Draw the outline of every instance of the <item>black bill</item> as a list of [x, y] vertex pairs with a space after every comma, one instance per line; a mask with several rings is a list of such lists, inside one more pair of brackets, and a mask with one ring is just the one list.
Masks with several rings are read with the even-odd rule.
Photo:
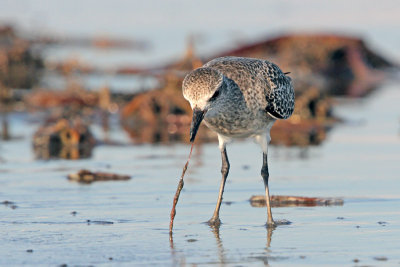
[[190, 130], [190, 142], [193, 142], [197, 133], [199, 127], [204, 117], [205, 113], [206, 112], [200, 109], [196, 108], [193, 111], [193, 115]]

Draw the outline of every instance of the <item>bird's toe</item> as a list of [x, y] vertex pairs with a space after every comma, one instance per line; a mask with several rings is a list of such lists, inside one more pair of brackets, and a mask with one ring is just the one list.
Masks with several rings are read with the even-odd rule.
[[275, 228], [277, 225], [277, 223], [273, 220], [269, 221], [267, 221], [266, 226], [268, 228]]

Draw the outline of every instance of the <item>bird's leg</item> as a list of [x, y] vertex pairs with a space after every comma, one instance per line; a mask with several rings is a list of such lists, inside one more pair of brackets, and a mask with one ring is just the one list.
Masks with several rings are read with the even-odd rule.
[[222, 198], [224, 190], [225, 183], [228, 175], [230, 166], [227, 155], [225, 146], [224, 144], [221, 148], [222, 166], [221, 168], [222, 178], [219, 193], [218, 199], [214, 213], [212, 217], [208, 222], [211, 225], [218, 226], [220, 225], [219, 212], [222, 201]]
[[274, 226], [275, 224], [273, 219], [272, 216], [270, 201], [269, 189], [268, 185], [269, 173], [268, 168], [267, 153], [263, 153], [263, 165], [261, 170], [261, 174], [263, 178], [265, 187], [265, 191], [267, 208], [268, 217], [267, 224], [269, 226]]

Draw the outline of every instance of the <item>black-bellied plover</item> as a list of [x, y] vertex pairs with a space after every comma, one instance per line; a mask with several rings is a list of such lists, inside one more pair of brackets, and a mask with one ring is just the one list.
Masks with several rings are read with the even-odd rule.
[[278, 119], [288, 119], [294, 111], [294, 91], [291, 79], [275, 64], [265, 60], [236, 57], [223, 57], [212, 60], [201, 67], [190, 72], [183, 81], [183, 96], [189, 101], [193, 111], [193, 116], [190, 131], [190, 141], [193, 142], [200, 124], [204, 120], [207, 126], [218, 134], [219, 146], [222, 158], [222, 178], [216, 207], [212, 218], [208, 221], [210, 225], [220, 225], [219, 212], [224, 188], [230, 165], [227, 157], [226, 144], [233, 139], [251, 137], [261, 146], [263, 153], [263, 164], [261, 172], [264, 181], [268, 216], [267, 225], [275, 225], [271, 211], [268, 183], [269, 176], [267, 159], [268, 147], [270, 140], [270, 130], [274, 122]]

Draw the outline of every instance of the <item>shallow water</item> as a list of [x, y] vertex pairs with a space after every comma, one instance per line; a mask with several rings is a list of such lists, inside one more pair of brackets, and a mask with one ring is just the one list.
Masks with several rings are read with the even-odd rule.
[[[37, 126], [37, 115], [10, 114], [11, 133], [19, 138], [0, 143], [0, 201], [12, 201], [16, 206], [0, 204], [0, 265], [127, 265], [158, 265], [162, 266], [189, 265], [253, 266], [324, 265], [373, 265], [392, 266], [400, 264], [400, 181], [399, 177], [400, 169], [400, 91], [397, 82], [389, 82], [367, 99], [340, 101], [334, 112], [348, 121], [333, 128], [323, 146], [304, 148], [271, 147], [269, 159], [271, 194], [328, 197], [344, 197], [344, 206], [273, 208], [274, 219], [293, 222], [269, 231], [265, 228], [266, 209], [250, 207], [250, 196], [263, 194], [263, 183], [259, 174], [262, 161], [261, 150], [251, 141], [234, 142], [228, 147], [231, 169], [226, 187], [221, 213], [222, 225], [218, 233], [204, 223], [212, 214], [217, 196], [220, 179], [220, 155], [216, 143], [196, 146], [185, 180], [185, 184], [177, 208], [172, 249], [168, 235], [169, 214], [178, 180], [190, 149], [188, 145], [130, 145], [124, 133], [115, 127], [110, 137], [128, 144], [124, 146], [98, 146], [93, 152], [93, 158], [76, 161], [58, 160], [47, 161], [35, 160], [31, 145], [31, 135]], [[82, 168], [133, 175], [131, 180], [118, 182], [101, 182], [85, 185], [67, 181], [66, 176]], [[100, 138], [103, 132], [94, 127], [95, 135]]]

